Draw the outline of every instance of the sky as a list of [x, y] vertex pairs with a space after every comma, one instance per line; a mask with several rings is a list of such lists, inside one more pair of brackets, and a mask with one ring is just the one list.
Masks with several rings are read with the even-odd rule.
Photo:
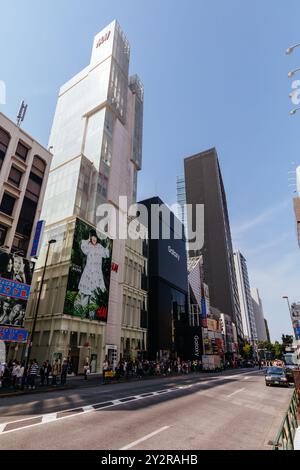
[[0, 111], [15, 119], [20, 101], [24, 98], [29, 107], [23, 128], [47, 147], [59, 87], [89, 63], [93, 37], [114, 19], [118, 20], [131, 45], [130, 73], [138, 73], [144, 84], [145, 90], [143, 168], [139, 175], [139, 199], [159, 195], [168, 205], [176, 202], [176, 176], [183, 174], [183, 158], [212, 147], [217, 149], [227, 197], [234, 247], [246, 256], [251, 286], [259, 288], [272, 340], [280, 340], [282, 333], [292, 334], [288, 308], [281, 296], [288, 295], [291, 302], [300, 300], [300, 252], [297, 241], [292, 199], [296, 188], [293, 179], [294, 170], [300, 163], [300, 113], [290, 117], [289, 112], [293, 106], [288, 96], [291, 90], [291, 80], [286, 76], [289, 70], [300, 67], [300, 48], [289, 56], [284, 55], [286, 47], [300, 42], [300, 3], [296, 0], [281, 2], [270, 0], [146, 0], [24, 0], [0, 1], [1, 12], [0, 47], [0, 79], [6, 83], [6, 105], [0, 105]]

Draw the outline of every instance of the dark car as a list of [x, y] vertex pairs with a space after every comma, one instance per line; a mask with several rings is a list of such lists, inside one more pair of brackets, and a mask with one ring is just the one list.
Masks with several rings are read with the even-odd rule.
[[242, 368], [251, 368], [255, 366], [255, 363], [253, 361], [249, 360], [244, 360], [241, 365]]
[[285, 386], [288, 387], [289, 385], [288, 379], [284, 368], [280, 367], [272, 366], [274, 367], [269, 367], [266, 372], [265, 379], [266, 386], [277, 385]]

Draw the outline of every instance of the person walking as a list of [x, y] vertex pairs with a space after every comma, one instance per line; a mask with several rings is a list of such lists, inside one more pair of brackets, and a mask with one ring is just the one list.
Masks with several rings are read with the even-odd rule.
[[56, 359], [53, 365], [52, 370], [52, 385], [55, 386], [57, 385], [57, 378], [61, 373], [61, 366], [58, 360], [59, 359]]
[[25, 388], [24, 387], [24, 378], [25, 366], [25, 362], [23, 361], [20, 365], [17, 375], [17, 387], [21, 389]]
[[50, 360], [46, 360], [45, 365], [45, 375], [46, 385], [49, 386], [49, 378], [51, 374], [52, 370], [52, 367], [49, 361]]
[[109, 368], [109, 362], [107, 356], [106, 356], [103, 362], [102, 372], [103, 378], [103, 383], [105, 383], [106, 376], [106, 372], [108, 372]]
[[88, 362], [86, 362], [84, 366], [84, 378], [86, 381], [90, 372], [90, 367]]
[[61, 385], [65, 385], [66, 384], [67, 376], [69, 365], [67, 360], [65, 359], [64, 359], [61, 372]]
[[39, 366], [35, 358], [33, 361], [31, 361], [29, 372], [29, 389], [35, 389], [36, 387], [35, 383], [37, 374], [39, 369]]

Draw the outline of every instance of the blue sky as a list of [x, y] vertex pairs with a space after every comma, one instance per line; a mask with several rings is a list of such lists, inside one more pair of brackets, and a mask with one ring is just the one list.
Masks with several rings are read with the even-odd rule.
[[89, 63], [93, 36], [116, 17], [131, 43], [131, 73], [139, 73], [145, 87], [144, 142], [143, 169], [139, 177], [139, 198], [157, 194], [170, 205], [176, 200], [176, 176], [183, 173], [183, 158], [213, 146], [217, 148], [227, 195], [234, 244], [247, 258], [251, 285], [259, 288], [273, 340], [280, 338], [282, 333], [291, 333], [291, 327], [287, 307], [280, 296], [289, 295], [291, 301], [300, 299], [299, 285], [300, 267], [292, 202], [294, 188], [289, 186], [289, 174], [300, 162], [300, 114], [290, 118], [288, 113], [292, 106], [289, 100], [290, 82], [286, 72], [300, 65], [300, 48], [291, 57], [284, 54], [286, 47], [300, 41], [299, 21], [300, 5], [297, 0], [279, 2], [272, 0], [185, 0], [61, 0], [41, 1], [34, 0], [6, 2], [2, 0], [0, 38], [1, 56], [0, 79], [5, 81], [7, 89], [7, 102], [0, 110], [12, 118], [16, 115], [19, 103], [24, 98], [29, 105], [29, 110], [23, 127], [47, 146], [59, 86]]

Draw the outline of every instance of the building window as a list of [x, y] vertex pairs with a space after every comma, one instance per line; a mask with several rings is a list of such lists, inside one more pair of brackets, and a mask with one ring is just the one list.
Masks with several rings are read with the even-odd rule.
[[35, 155], [33, 161], [32, 167], [31, 170], [34, 174], [42, 179], [43, 179], [46, 167], [46, 163], [37, 155]]
[[15, 151], [16, 156], [17, 156], [24, 161], [26, 161], [29, 149], [24, 144], [19, 141], [17, 146], [16, 153]]
[[14, 185], [14, 186], [19, 187], [21, 180], [22, 176], [22, 172], [18, 170], [18, 169], [13, 166], [12, 165], [11, 170], [8, 179], [9, 182]]
[[6, 214], [11, 216], [12, 215], [15, 203], [15, 198], [6, 193], [4, 193], [0, 207], [0, 211]]
[[5, 244], [6, 237], [8, 229], [8, 228], [2, 225], [0, 225], [0, 246], [6, 245]]
[[24, 236], [30, 238], [30, 237], [34, 222], [37, 206], [36, 202], [35, 202], [31, 199], [25, 196], [23, 202], [22, 207], [20, 212], [20, 216], [18, 221], [17, 228], [16, 232], [24, 237]]
[[4, 160], [9, 143], [10, 139], [10, 135], [7, 132], [0, 128], [0, 171]]

